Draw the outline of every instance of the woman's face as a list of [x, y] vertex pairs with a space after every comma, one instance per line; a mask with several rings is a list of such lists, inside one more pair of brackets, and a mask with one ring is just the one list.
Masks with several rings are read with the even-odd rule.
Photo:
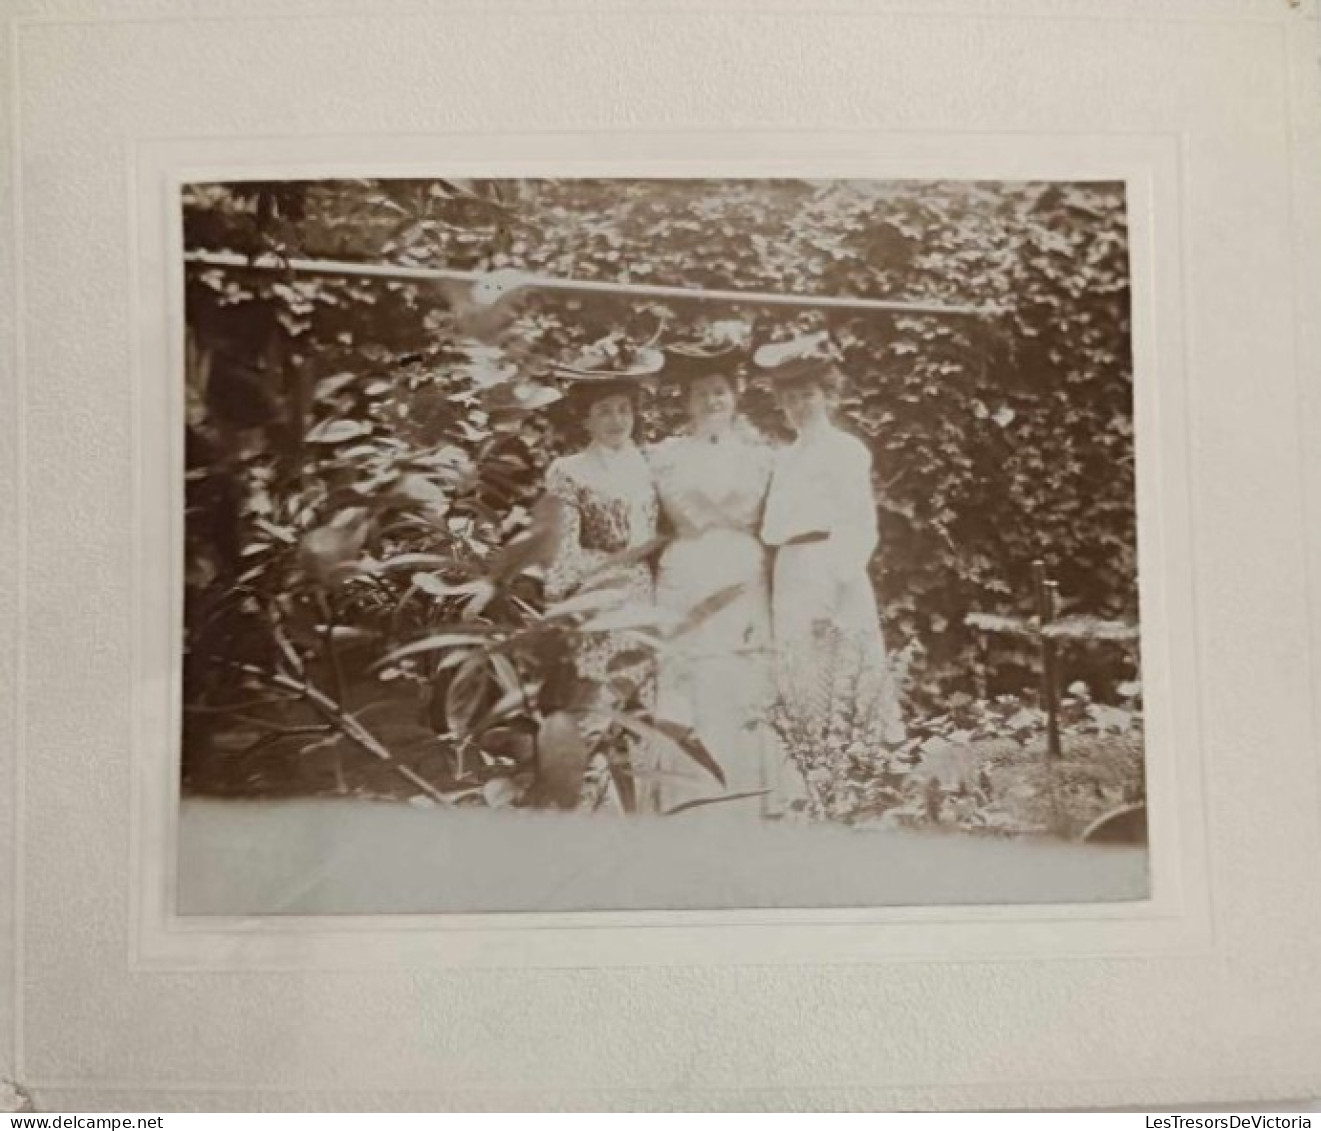
[[829, 399], [821, 386], [813, 382], [786, 385], [777, 392], [777, 401], [789, 424], [797, 431], [801, 431], [805, 428], [826, 418], [829, 406]]
[[587, 413], [586, 420], [587, 431], [594, 442], [606, 447], [617, 448], [627, 443], [632, 437], [634, 422], [634, 413], [631, 399], [627, 395], [619, 394], [600, 398], [592, 403]]
[[737, 404], [737, 397], [732, 383], [728, 377], [720, 374], [713, 374], [696, 380], [691, 383], [688, 396], [688, 407], [691, 419], [697, 427], [727, 424], [733, 420]]

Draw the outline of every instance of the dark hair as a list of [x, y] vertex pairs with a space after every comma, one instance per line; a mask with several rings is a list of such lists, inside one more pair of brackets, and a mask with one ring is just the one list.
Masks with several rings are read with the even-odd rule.
[[693, 390], [697, 385], [716, 379], [722, 380], [736, 397], [741, 395], [744, 391], [746, 382], [738, 373], [713, 371], [708, 373], [685, 378], [680, 384], [680, 395], [685, 407], [690, 403]]
[[677, 382], [681, 387], [687, 390], [698, 384], [715, 379], [723, 380], [736, 391], [741, 390], [745, 383], [745, 379], [742, 374], [732, 369], [727, 371], [715, 370], [705, 373], [684, 377]]
[[565, 395], [556, 407], [561, 415], [572, 418], [585, 419], [594, 404], [606, 399], [622, 396], [629, 400], [635, 412], [639, 410], [642, 390], [636, 382], [603, 380], [598, 382], [574, 382], [565, 389]]
[[567, 390], [563, 399], [549, 409], [549, 420], [553, 428], [572, 446], [587, 442], [587, 418], [593, 406], [603, 400], [619, 396], [626, 397], [629, 401], [635, 418], [641, 417], [641, 391], [635, 384], [590, 383], [574, 384]]

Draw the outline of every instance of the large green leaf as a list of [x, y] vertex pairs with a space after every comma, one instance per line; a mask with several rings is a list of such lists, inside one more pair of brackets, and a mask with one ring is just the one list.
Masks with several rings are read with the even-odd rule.
[[626, 594], [617, 589], [598, 589], [580, 593], [548, 606], [544, 613], [545, 620], [554, 620], [582, 616], [604, 610], [612, 610], [620, 606], [626, 598]]
[[466, 737], [472, 732], [479, 713], [492, 696], [494, 691], [491, 674], [485, 654], [475, 653], [459, 668], [447, 687], [445, 701], [445, 716], [450, 733], [460, 738]]
[[306, 436], [307, 442], [318, 444], [338, 444], [370, 434], [372, 430], [371, 425], [362, 421], [340, 419], [323, 422], [311, 429]]
[[733, 792], [703, 798], [697, 798], [677, 805], [665, 810], [663, 816], [675, 816], [693, 810], [720, 804], [746, 800], [767, 795], [769, 790]]
[[726, 778], [722, 768], [693, 729], [664, 719], [646, 720], [635, 714], [624, 712], [612, 712], [611, 717], [619, 726], [645, 742], [653, 744], [660, 749], [678, 752], [696, 762], [722, 785], [726, 785]]
[[680, 619], [673, 629], [673, 635], [681, 636], [694, 630], [731, 605], [748, 591], [748, 583], [737, 583], [719, 589], [702, 600]]
[[489, 640], [488, 634], [473, 632], [442, 632], [419, 640], [392, 651], [376, 662], [372, 667], [378, 670], [383, 667], [393, 664], [404, 658], [427, 653], [484, 644]]

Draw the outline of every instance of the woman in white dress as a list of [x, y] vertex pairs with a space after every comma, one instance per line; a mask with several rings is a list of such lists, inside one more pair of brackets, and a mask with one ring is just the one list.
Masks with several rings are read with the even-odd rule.
[[657, 567], [656, 603], [678, 627], [661, 660], [657, 688], [657, 717], [692, 728], [724, 772], [725, 788], [700, 766], [676, 750], [663, 756], [659, 778], [661, 808], [667, 812], [683, 805], [710, 817], [756, 818], [775, 805], [769, 793], [776, 785], [769, 740], [761, 719], [770, 685], [770, 619], [768, 555], [758, 535], [772, 464], [772, 450], [738, 417], [734, 351], [711, 353], [678, 347], [669, 349], [661, 380], [679, 383], [691, 424], [686, 434], [667, 439], [648, 451], [668, 542]]
[[879, 728], [889, 745], [903, 741], [903, 730], [897, 697], [889, 672], [878, 608], [868, 565], [879, 544], [870, 450], [856, 437], [838, 428], [830, 418], [844, 381], [824, 334], [759, 349], [753, 361], [773, 382], [779, 407], [797, 436], [792, 444], [778, 451], [762, 526], [763, 541], [773, 550], [772, 619], [777, 657], [799, 674], [844, 658], [881, 687]]

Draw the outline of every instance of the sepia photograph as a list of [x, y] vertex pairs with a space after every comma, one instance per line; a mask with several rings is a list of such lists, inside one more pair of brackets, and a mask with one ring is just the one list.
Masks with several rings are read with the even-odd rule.
[[0, 1104], [38, 1112], [1071, 1111], [1285, 1110], [1321, 1094], [1321, 775], [1317, 774], [1321, 640], [1321, 210], [1320, 0], [814, 0], [807, 3], [488, 0], [483, 3], [25, 0], [4, 11], [6, 239], [0, 239], [0, 560], [0, 777]]
[[465, 178], [200, 182], [183, 187], [183, 673], [174, 905], [180, 915], [378, 914], [1119, 903], [1149, 898], [1127, 201], [1123, 181]]

